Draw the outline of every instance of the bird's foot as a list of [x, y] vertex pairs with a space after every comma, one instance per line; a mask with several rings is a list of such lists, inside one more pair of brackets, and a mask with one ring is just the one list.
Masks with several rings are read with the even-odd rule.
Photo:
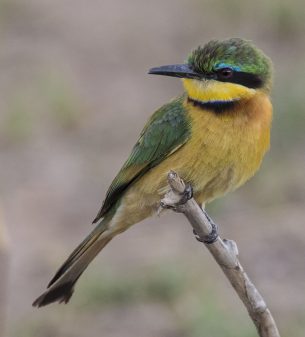
[[185, 185], [185, 188], [181, 196], [181, 198], [178, 202], [177, 205], [183, 205], [189, 200], [193, 197], [193, 189], [192, 187], [189, 183]]
[[193, 232], [197, 241], [207, 244], [211, 244], [215, 242], [218, 238], [219, 234], [218, 233], [218, 225], [213, 222], [213, 221], [204, 210], [203, 210], [210, 224], [212, 229], [210, 233], [209, 234], [204, 236], [200, 236], [194, 229]]
[[170, 209], [178, 212], [179, 210], [179, 206], [183, 206], [189, 200], [193, 197], [193, 189], [191, 185], [186, 183], [184, 191], [180, 194], [179, 198], [177, 197], [178, 201], [177, 199], [174, 203], [167, 203], [166, 200], [166, 196], [163, 200], [162, 199], [160, 204], [161, 208]]

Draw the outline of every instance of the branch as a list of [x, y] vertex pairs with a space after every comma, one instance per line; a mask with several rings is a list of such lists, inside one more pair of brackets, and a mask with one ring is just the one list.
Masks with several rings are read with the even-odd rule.
[[[230, 240], [222, 239], [217, 235], [213, 243], [205, 245], [221, 268], [242, 301], [246, 307], [251, 318], [256, 327], [260, 337], [280, 337], [279, 332], [270, 311], [267, 306], [263, 298], [245, 272], [238, 259], [238, 249], [236, 243]], [[184, 203], [185, 197], [186, 186], [182, 179], [175, 172], [170, 171], [168, 175], [168, 181], [171, 188], [170, 190], [161, 201], [161, 208], [171, 208], [178, 212], [183, 213], [187, 218], [192, 226], [197, 239], [203, 242], [207, 242], [207, 238], [210, 238], [211, 233], [215, 227], [212, 221], [204, 210], [203, 211], [192, 197]]]

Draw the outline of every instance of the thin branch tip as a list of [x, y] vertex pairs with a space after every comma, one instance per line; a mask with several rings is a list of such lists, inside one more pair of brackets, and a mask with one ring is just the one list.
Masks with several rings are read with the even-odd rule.
[[[256, 327], [260, 337], [281, 337], [274, 320], [263, 298], [245, 272], [238, 259], [239, 252], [236, 242], [232, 240], [223, 240], [218, 236], [217, 227], [204, 209], [203, 211], [191, 195], [186, 199], [187, 189], [191, 186], [183, 181], [176, 172], [171, 170], [168, 174], [168, 181], [170, 188], [160, 203], [160, 208], [169, 208], [184, 214], [193, 228], [194, 233], [197, 240], [203, 242], [213, 256], [215, 260], [221, 268], [245, 306], [252, 320]], [[211, 242], [207, 242], [207, 238], [211, 238], [212, 234], [216, 227], [216, 239]]]

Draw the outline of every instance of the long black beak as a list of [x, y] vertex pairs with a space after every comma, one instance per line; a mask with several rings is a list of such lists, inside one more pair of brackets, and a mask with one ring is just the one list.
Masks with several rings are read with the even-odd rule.
[[151, 68], [148, 73], [148, 74], [152, 74], [168, 76], [174, 77], [185, 78], [195, 79], [199, 79], [203, 77], [204, 76], [195, 72], [190, 68], [188, 64], [177, 64], [175, 65], [168, 65], [157, 67]]

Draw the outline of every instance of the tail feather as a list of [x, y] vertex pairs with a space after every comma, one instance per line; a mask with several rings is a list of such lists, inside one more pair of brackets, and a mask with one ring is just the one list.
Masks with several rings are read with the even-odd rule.
[[77, 246], [67, 259], [57, 271], [47, 286], [48, 288], [58, 280], [76, 261], [89, 249], [100, 236], [107, 228], [107, 222], [104, 223], [102, 222]]
[[104, 219], [85, 239], [72, 253], [56, 273], [48, 285], [48, 290], [46, 291], [33, 302], [33, 306], [41, 307], [56, 301], [67, 303], [73, 294], [75, 283], [93, 259], [106, 245], [113, 237], [111, 233], [107, 235], [101, 236], [107, 229], [108, 222]]

